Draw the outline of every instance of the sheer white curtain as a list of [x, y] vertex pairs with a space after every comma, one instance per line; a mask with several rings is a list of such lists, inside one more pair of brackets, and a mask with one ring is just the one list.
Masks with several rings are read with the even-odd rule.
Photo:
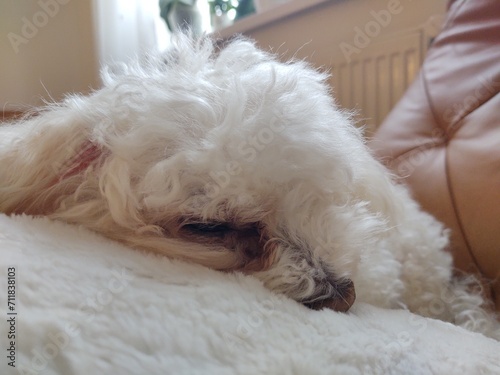
[[99, 60], [101, 64], [117, 62], [123, 62], [146, 51], [165, 49], [170, 40], [169, 33], [164, 22], [160, 17], [158, 0], [93, 0], [94, 17]]

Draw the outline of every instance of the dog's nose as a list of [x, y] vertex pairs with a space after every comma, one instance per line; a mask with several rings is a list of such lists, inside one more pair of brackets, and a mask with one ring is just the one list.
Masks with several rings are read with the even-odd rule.
[[335, 293], [330, 296], [325, 296], [325, 298], [316, 300], [312, 302], [308, 303], [303, 303], [308, 307], [315, 310], [320, 310], [324, 308], [328, 308], [340, 312], [347, 312], [353, 304], [356, 298], [355, 290], [353, 282], [348, 279], [343, 281], [340, 283], [335, 283]]

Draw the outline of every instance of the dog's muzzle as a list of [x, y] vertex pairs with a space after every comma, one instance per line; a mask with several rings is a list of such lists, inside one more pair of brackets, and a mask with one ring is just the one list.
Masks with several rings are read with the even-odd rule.
[[354, 285], [352, 281], [347, 279], [339, 283], [335, 283], [334, 291], [331, 295], [327, 295], [315, 298], [311, 302], [305, 301], [301, 302], [306, 306], [315, 310], [320, 310], [324, 308], [328, 308], [340, 312], [347, 312], [353, 304], [356, 298], [355, 290]]

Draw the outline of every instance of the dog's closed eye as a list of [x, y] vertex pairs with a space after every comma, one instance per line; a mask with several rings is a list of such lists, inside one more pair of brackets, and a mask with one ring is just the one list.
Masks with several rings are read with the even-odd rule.
[[210, 244], [223, 247], [240, 255], [239, 259], [244, 263], [262, 256], [265, 239], [262, 235], [259, 223], [240, 223], [217, 221], [187, 221], [180, 225], [179, 236], [191, 241], [204, 244]]
[[227, 224], [221, 223], [212, 223], [198, 222], [196, 223], [191, 223], [183, 225], [182, 229], [192, 234], [210, 236], [221, 237], [233, 230]]

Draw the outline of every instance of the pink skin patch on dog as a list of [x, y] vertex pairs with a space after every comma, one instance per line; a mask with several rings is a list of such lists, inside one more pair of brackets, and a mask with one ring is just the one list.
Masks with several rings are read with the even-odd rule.
[[74, 157], [70, 167], [67, 171], [60, 176], [58, 180], [61, 181], [67, 178], [77, 174], [88, 168], [90, 164], [98, 158], [102, 153], [99, 147], [90, 141], [86, 141], [83, 146], [82, 150]]

